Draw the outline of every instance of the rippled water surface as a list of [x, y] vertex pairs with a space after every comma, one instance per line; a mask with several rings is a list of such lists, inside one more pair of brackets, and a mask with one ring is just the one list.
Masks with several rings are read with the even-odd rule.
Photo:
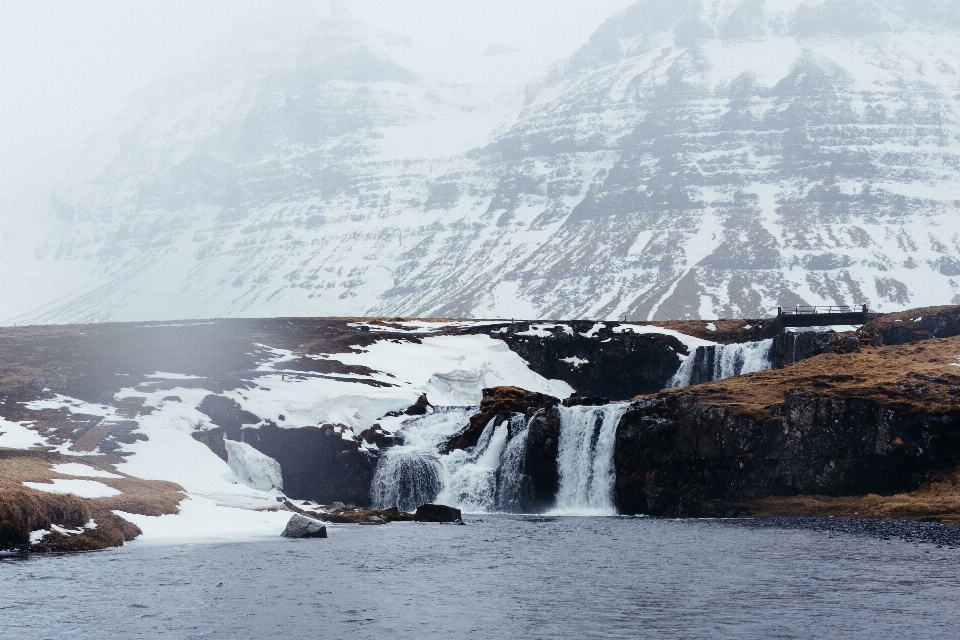
[[678, 638], [802, 638], [955, 637], [960, 618], [960, 550], [876, 537], [848, 536], [805, 530], [747, 528], [722, 522], [616, 518], [535, 518], [491, 516], [464, 526], [397, 523], [377, 527], [335, 526], [326, 540], [274, 540], [246, 543], [168, 546], [135, 543], [119, 549], [79, 555], [0, 561], [0, 635], [5, 638], [135, 637], [226, 638], [306, 637], [311, 638], [525, 638], [529, 637]]

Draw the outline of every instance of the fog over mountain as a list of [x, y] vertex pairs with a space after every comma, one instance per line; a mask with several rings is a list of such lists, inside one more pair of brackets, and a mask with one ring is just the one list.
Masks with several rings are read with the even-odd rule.
[[[50, 231], [31, 252], [45, 268], [85, 274], [83, 288], [7, 322], [78, 322], [235, 316], [326, 315], [665, 319], [761, 316], [795, 304], [865, 304], [882, 311], [960, 301], [960, 2], [953, 0], [642, 0], [606, 20], [582, 47], [533, 82], [515, 87], [442, 83], [404, 67], [396, 48], [341, 6], [285, 48], [248, 48], [243, 66], [204, 66], [150, 87], [98, 135], [49, 201]], [[24, 267], [15, 276], [28, 283], [33, 271]]]

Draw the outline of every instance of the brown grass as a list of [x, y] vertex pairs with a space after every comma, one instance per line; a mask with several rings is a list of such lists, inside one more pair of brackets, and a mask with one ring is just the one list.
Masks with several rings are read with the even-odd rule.
[[907, 413], [950, 413], [960, 411], [960, 367], [954, 366], [960, 355], [960, 336], [892, 347], [865, 347], [860, 353], [844, 354], [825, 354], [778, 369], [756, 373], [680, 389], [672, 389], [661, 392], [660, 396], [674, 396], [693, 393], [702, 401], [725, 406], [734, 413], [760, 414], [773, 405], [782, 403], [786, 394], [795, 389], [826, 396], [868, 399]]
[[871, 494], [864, 496], [841, 497], [817, 496], [770, 497], [756, 500], [743, 505], [753, 516], [760, 517], [779, 515], [798, 514], [825, 517], [895, 518], [900, 519], [931, 520], [960, 525], [960, 467], [941, 474], [939, 481], [926, 484], [915, 492], [886, 496]]
[[111, 512], [117, 510], [152, 516], [177, 513], [179, 501], [186, 497], [181, 488], [173, 483], [132, 478], [90, 478], [124, 492], [109, 498], [89, 499], [67, 494], [52, 494], [24, 486], [22, 482], [48, 482], [55, 478], [71, 478], [76, 477], [53, 472], [52, 465], [67, 462], [79, 462], [106, 471], [116, 473], [115, 469], [100, 456], [81, 457], [73, 456], [68, 457], [49, 452], [0, 449], [0, 548], [21, 547], [28, 544], [30, 531], [49, 528], [53, 524], [75, 530], [94, 518], [98, 527], [79, 534], [66, 536], [53, 532], [45, 536], [42, 543], [30, 547], [34, 551], [68, 551], [91, 550], [120, 545], [141, 534], [139, 528]]

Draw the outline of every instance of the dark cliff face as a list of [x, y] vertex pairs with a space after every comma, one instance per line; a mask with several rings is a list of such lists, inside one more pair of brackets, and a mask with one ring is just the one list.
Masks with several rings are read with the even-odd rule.
[[941, 414], [903, 412], [867, 399], [824, 396], [798, 390], [787, 393], [783, 403], [771, 406], [765, 414], [737, 414], [729, 407], [702, 401], [695, 395], [639, 399], [624, 416], [618, 428], [615, 459], [617, 477], [615, 492], [620, 512], [673, 516], [735, 515], [743, 510], [734, 504], [768, 496], [786, 496], [803, 494], [852, 495], [914, 490], [937, 471], [960, 464], [960, 406]]
[[[223, 443], [224, 439], [244, 442], [280, 463], [285, 495], [289, 497], [327, 503], [339, 501], [368, 507], [370, 488], [377, 461], [376, 456], [361, 449], [358, 439], [345, 440], [342, 436], [343, 426], [327, 425], [296, 428], [281, 428], [271, 421], [254, 428], [244, 426], [262, 422], [256, 415], [242, 409], [237, 402], [227, 397], [212, 394], [205, 397], [197, 409], [210, 417], [216, 428], [196, 431], [192, 435], [224, 460], [228, 460], [228, 453]], [[383, 433], [372, 428], [364, 433], [374, 440]]]
[[823, 353], [856, 353], [859, 349], [859, 338], [854, 335], [839, 334], [832, 331], [826, 332], [803, 331], [799, 332], [782, 333], [775, 336], [770, 354], [771, 364], [774, 368], [808, 359]]
[[509, 425], [508, 443], [519, 436], [526, 427], [526, 438], [523, 459], [519, 469], [519, 477], [505, 478], [501, 468], [497, 475], [498, 509], [528, 513], [545, 511], [553, 505], [559, 485], [557, 458], [559, 441], [559, 399], [550, 396], [513, 387], [484, 388], [480, 411], [472, 416], [466, 429], [449, 440], [443, 451], [475, 448], [485, 427], [492, 421], [497, 425], [505, 422]]
[[860, 334], [871, 339], [877, 345], [893, 346], [937, 338], [946, 338], [960, 335], [960, 305], [921, 308], [897, 313], [884, 315], [869, 322], [860, 329]]
[[572, 322], [554, 329], [549, 337], [522, 335], [528, 325], [513, 325], [491, 336], [502, 340], [529, 363], [530, 368], [546, 378], [564, 380], [582, 395], [603, 397], [613, 400], [629, 399], [641, 394], [652, 393], [661, 390], [680, 367], [680, 356], [688, 353], [686, 347], [675, 337], [662, 334], [648, 334], [616, 333], [606, 326], [600, 329], [591, 337], [583, 336], [594, 327], [594, 322]]
[[269, 424], [255, 429], [246, 428], [241, 431], [241, 440], [280, 463], [285, 494], [291, 498], [311, 500], [325, 504], [339, 501], [362, 506], [370, 506], [370, 487], [378, 459], [360, 449], [359, 443], [353, 440], [344, 440], [341, 435], [342, 428], [334, 425], [288, 429]]

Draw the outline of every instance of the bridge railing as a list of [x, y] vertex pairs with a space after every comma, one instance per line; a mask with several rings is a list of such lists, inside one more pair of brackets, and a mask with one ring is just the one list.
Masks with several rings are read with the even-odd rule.
[[868, 312], [867, 305], [857, 305], [851, 306], [835, 305], [833, 306], [796, 306], [792, 308], [788, 308], [778, 307], [778, 315], [809, 315], [832, 314], [843, 314], [862, 313], [866, 314]]

